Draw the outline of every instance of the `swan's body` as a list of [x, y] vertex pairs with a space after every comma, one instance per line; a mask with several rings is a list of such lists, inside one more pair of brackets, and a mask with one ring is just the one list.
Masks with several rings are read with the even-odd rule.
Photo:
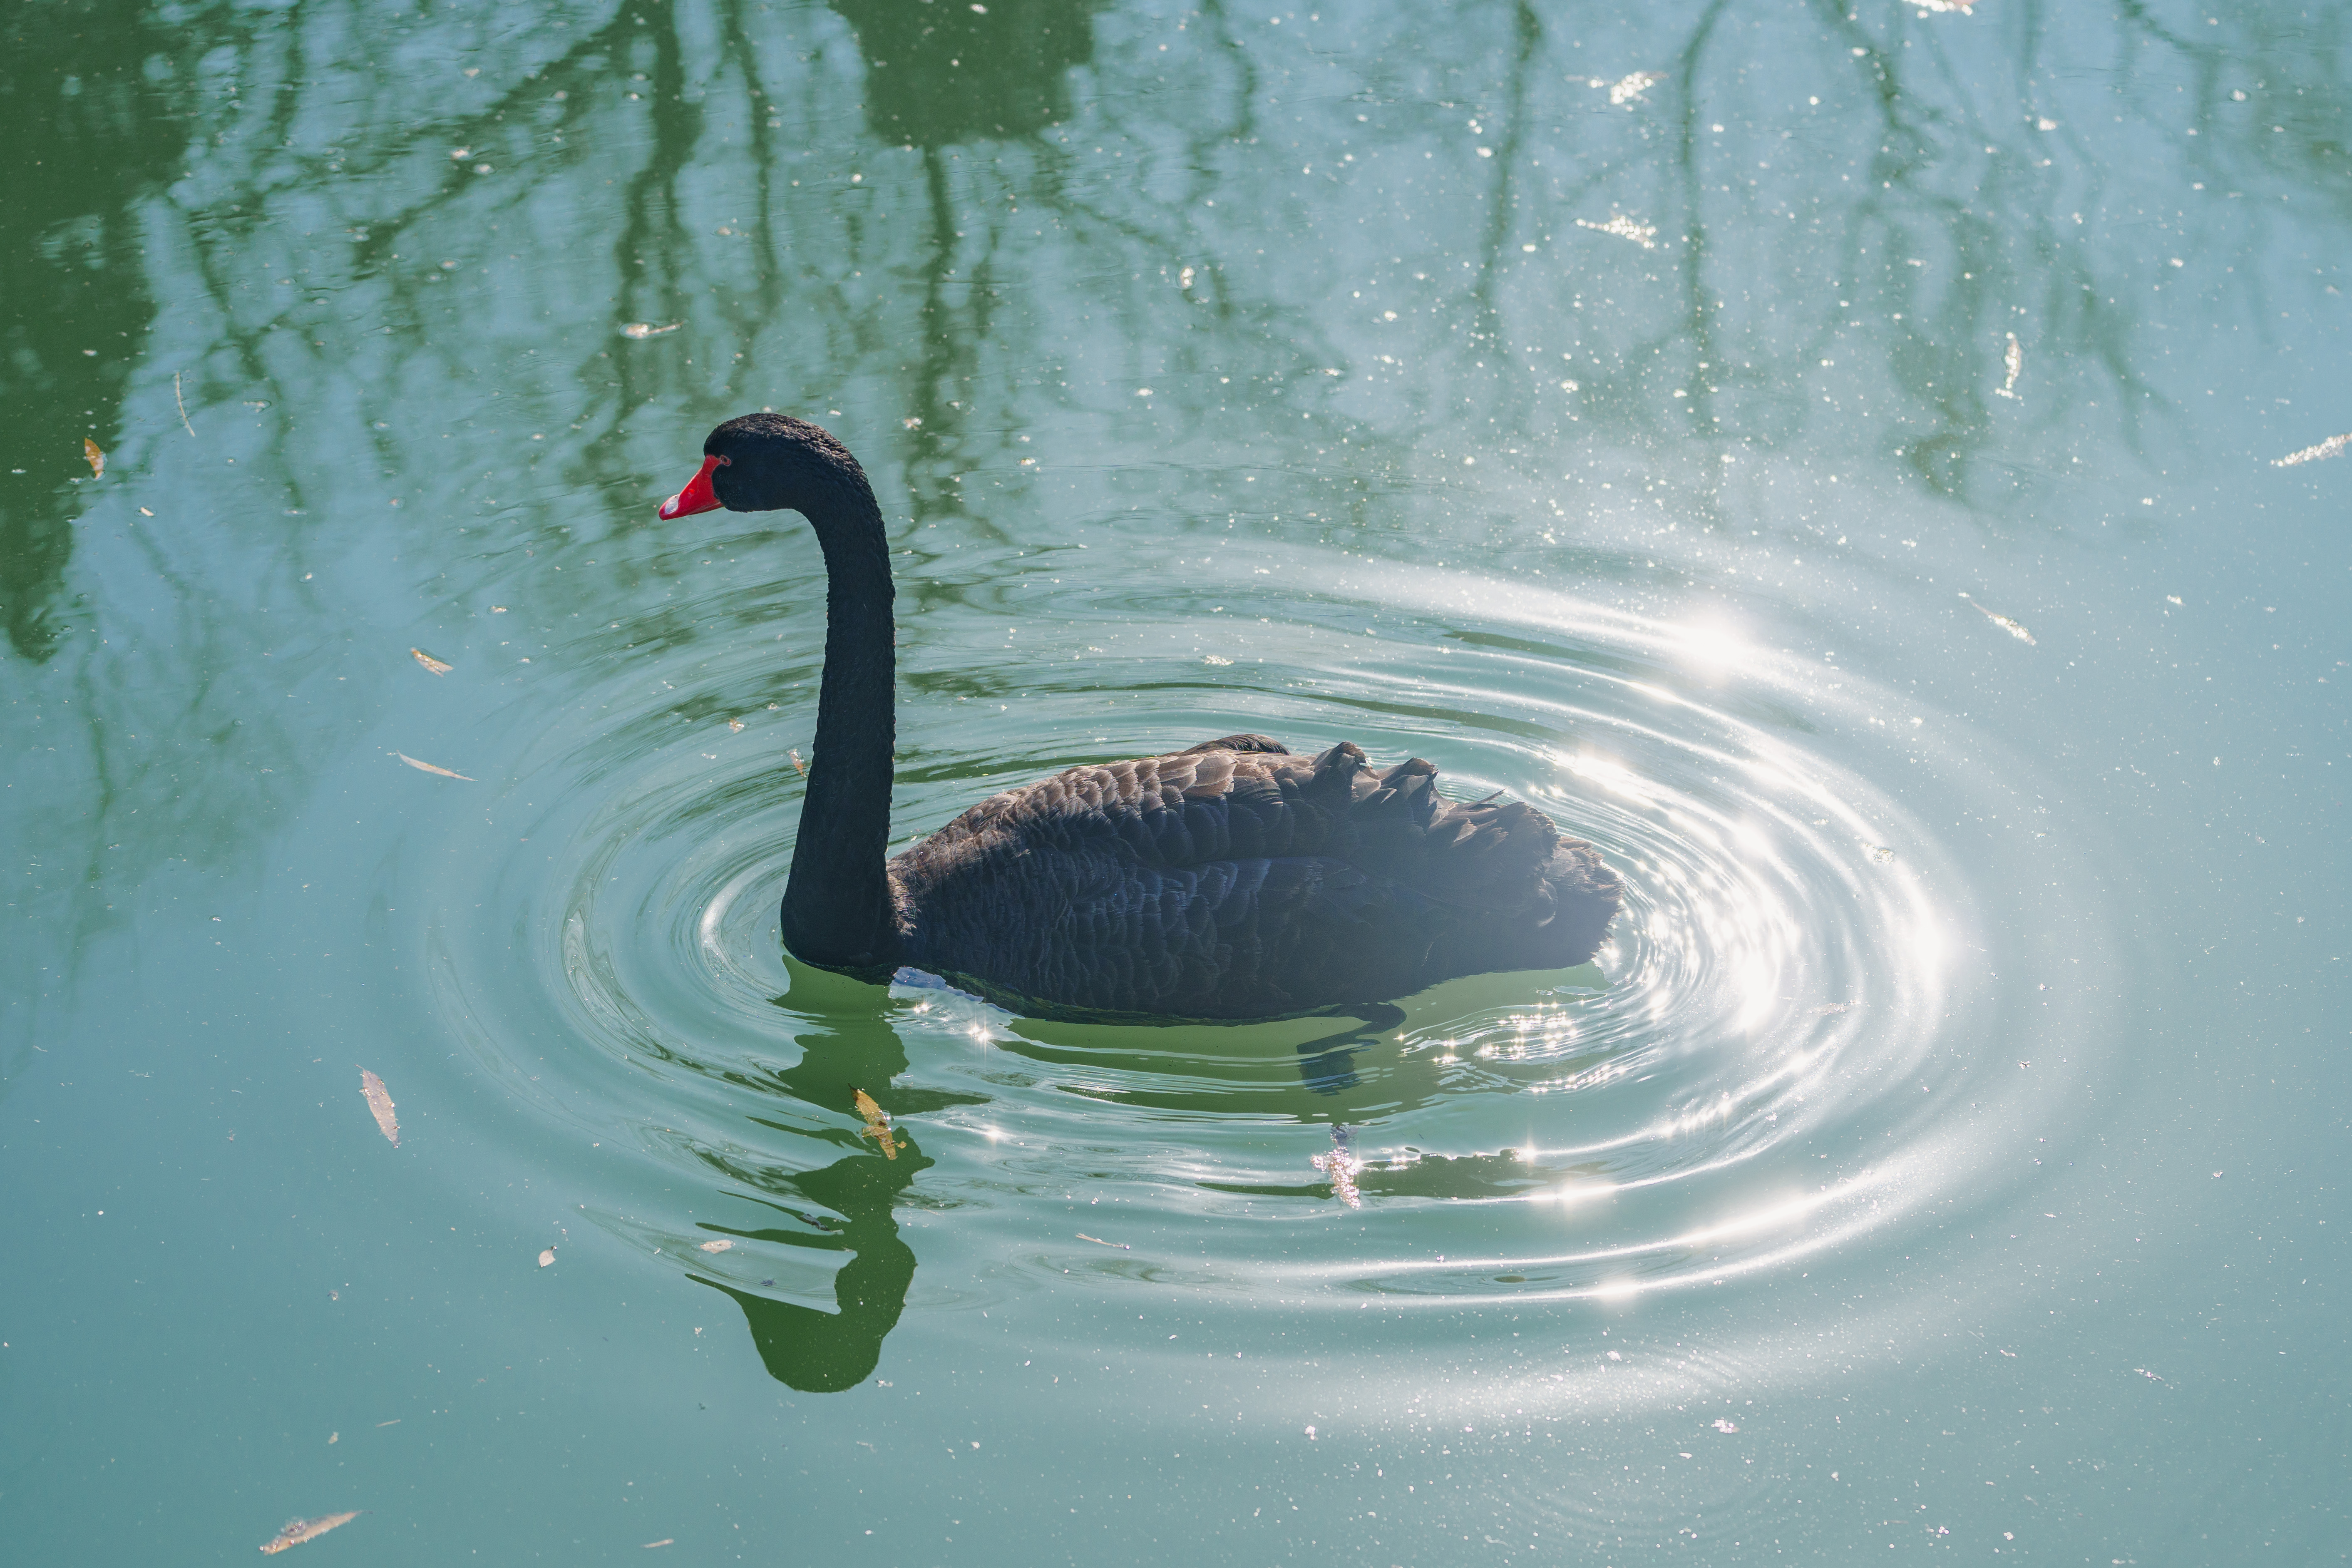
[[707, 441], [704, 471], [662, 510], [666, 518], [709, 509], [802, 510], [817, 532], [829, 569], [826, 653], [804, 808], [782, 910], [785, 947], [814, 965], [877, 974], [912, 964], [1034, 1011], [1244, 1018], [1386, 1000], [1461, 974], [1580, 964], [1602, 940], [1621, 898], [1621, 881], [1594, 850], [1522, 802], [1454, 804], [1437, 795], [1433, 766], [1417, 758], [1378, 771], [1351, 742], [1304, 758], [1259, 735], [1234, 735], [1165, 755], [1076, 769], [988, 798], [898, 857], [886, 860], [894, 733], [891, 590], [883, 523], [861, 469], [825, 431], [787, 416], [761, 413], [722, 424]]

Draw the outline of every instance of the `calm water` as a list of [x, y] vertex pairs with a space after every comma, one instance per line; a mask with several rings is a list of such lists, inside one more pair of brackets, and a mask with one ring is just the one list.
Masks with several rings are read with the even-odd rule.
[[[0, 607], [7, 937], [0, 945], [0, 1536], [25, 1563], [244, 1562], [288, 1518], [367, 1509], [304, 1562], [792, 1562], [1493, 1563], [2337, 1560], [2347, 1551], [2346, 917], [2352, 458], [2273, 461], [2351, 429], [2352, 15], [2340, 6], [1733, 5], [1196, 10], [1062, 0], [427, 6], [89, 3], [19, 8], [0, 106], [14, 161], [0, 258]], [[824, 583], [796, 517], [653, 518], [719, 418], [767, 405], [818, 418], [863, 457], [888, 513], [900, 586], [898, 833], [911, 839], [1003, 784], [1242, 729], [1436, 761], [1457, 794], [1517, 793], [1602, 845], [1633, 889], [1612, 942], [1584, 970], [1463, 980], [1406, 1001], [1402, 1021], [1138, 1030], [1035, 1023], [937, 988], [860, 985], [784, 960], [775, 919], [813, 726]], [[896, 1119], [896, 1157], [861, 1133], [857, 1088]], [[398, 1147], [370, 1119], [362, 1068], [397, 1101]]]

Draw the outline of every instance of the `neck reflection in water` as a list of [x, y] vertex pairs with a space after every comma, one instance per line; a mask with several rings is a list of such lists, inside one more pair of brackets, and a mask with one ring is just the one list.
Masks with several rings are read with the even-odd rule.
[[[934, 1164], [894, 1120], [895, 1153], [864, 1131], [836, 1127], [820, 1132], [754, 1116], [761, 1125], [839, 1145], [845, 1152], [828, 1166], [793, 1174], [742, 1164], [729, 1173], [768, 1195], [736, 1194], [772, 1208], [791, 1225], [757, 1230], [706, 1226], [716, 1236], [850, 1255], [834, 1278], [834, 1312], [762, 1296], [693, 1272], [688, 1278], [724, 1293], [742, 1309], [755, 1348], [771, 1376], [803, 1393], [833, 1393], [854, 1387], [875, 1371], [884, 1342], [901, 1316], [918, 1261], [894, 1220], [894, 1205], [917, 1177]], [[786, 959], [793, 981], [789, 1005], [798, 1013], [817, 1012], [820, 1031], [801, 1036], [802, 1060], [772, 1075], [768, 1085], [814, 1110], [858, 1120], [861, 1089], [891, 1117], [983, 1102], [981, 1097], [891, 1088], [908, 1065], [905, 1047], [887, 1017], [895, 1006], [887, 991], [840, 978]]]

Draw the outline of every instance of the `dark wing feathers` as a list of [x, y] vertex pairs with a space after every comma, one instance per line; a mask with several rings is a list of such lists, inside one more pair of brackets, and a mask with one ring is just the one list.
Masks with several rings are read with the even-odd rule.
[[908, 963], [977, 982], [1035, 1007], [1240, 1017], [1397, 996], [1456, 973], [1582, 963], [1604, 933], [1620, 895], [1616, 878], [1588, 846], [1563, 837], [1544, 814], [1518, 801], [1448, 802], [1437, 793], [1433, 765], [1417, 758], [1378, 771], [1351, 742], [1305, 759], [1258, 735], [1235, 735], [1169, 755], [1076, 768], [983, 801], [893, 861]]

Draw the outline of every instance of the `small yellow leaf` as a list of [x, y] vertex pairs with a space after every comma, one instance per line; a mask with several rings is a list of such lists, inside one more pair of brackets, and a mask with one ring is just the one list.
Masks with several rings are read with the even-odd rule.
[[805, 775], [807, 772], [807, 766], [801, 757], [796, 749], [790, 749], [787, 755], [799, 774]]
[[542, 1250], [538, 1257], [538, 1266], [543, 1268], [552, 1265], [556, 1258], [555, 1248], [550, 1247]]
[[478, 782], [468, 776], [395, 752], [394, 754], [409, 766], [436, 775], [468, 782]]
[[721, 1238], [699, 1244], [699, 1249], [709, 1253], [719, 1253], [730, 1249], [734, 1244], [731, 1239]]
[[265, 1554], [274, 1554], [308, 1542], [344, 1524], [357, 1517], [360, 1510], [308, 1519], [290, 1520], [273, 1539], [258, 1549]]
[[371, 1070], [362, 1068], [362, 1092], [377, 1124], [385, 1137], [397, 1148], [399, 1141], [399, 1130], [394, 1112], [394, 1105], [383, 1080]]
[[731, 732], [741, 732], [745, 727], [744, 721], [739, 718], [730, 718], [728, 721]]
[[859, 1136], [875, 1138], [887, 1158], [895, 1161], [900, 1146], [893, 1138], [887, 1115], [863, 1089], [854, 1089], [854, 1102], [857, 1112], [866, 1124]]
[[451, 664], [437, 659], [415, 647], [411, 648], [412, 655], [422, 667], [436, 676], [446, 675], [454, 668]]
[[83, 444], [84, 454], [94, 478], [103, 476], [106, 458], [103, 451], [92, 438], [85, 437]]

